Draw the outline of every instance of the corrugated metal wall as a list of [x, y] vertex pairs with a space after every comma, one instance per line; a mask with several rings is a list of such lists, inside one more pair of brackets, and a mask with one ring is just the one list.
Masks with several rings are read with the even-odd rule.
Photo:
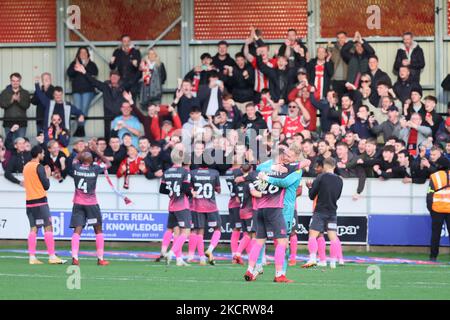
[[[3, 88], [9, 84], [9, 74], [13, 72], [20, 72], [23, 77], [23, 86], [28, 90], [34, 90], [34, 77], [45, 71], [55, 74], [56, 49], [50, 48], [0, 48], [0, 67], [1, 73], [0, 88]], [[178, 46], [160, 46], [156, 48], [160, 56], [161, 61], [165, 63], [168, 74], [168, 80], [165, 87], [171, 89], [175, 88], [177, 84], [177, 78], [181, 77], [180, 72], [180, 50]], [[395, 54], [399, 44], [391, 42], [386, 43], [378, 42], [372, 44], [379, 58], [381, 69], [389, 73], [395, 82], [392, 70]], [[434, 86], [435, 69], [434, 42], [419, 42], [425, 53], [426, 67], [422, 75], [422, 85], [427, 86]], [[191, 66], [198, 64], [200, 55], [205, 52], [209, 52], [214, 55], [216, 51], [216, 45], [196, 45], [191, 47]], [[103, 124], [99, 121], [89, 121], [86, 128], [88, 135], [101, 135], [103, 131]], [[104, 80], [108, 77], [109, 69], [107, 65], [94, 54], [93, 58], [99, 68], [99, 79]], [[89, 116], [103, 116], [101, 99], [90, 111]], [[66, 67], [74, 58], [77, 48], [66, 48]], [[115, 47], [98, 47], [101, 54], [108, 59]], [[232, 56], [241, 49], [241, 45], [230, 45], [229, 51]], [[29, 134], [35, 134], [34, 120], [29, 122]], [[163, 103], [169, 103], [172, 98], [172, 94], [166, 94], [163, 99]], [[34, 116], [35, 108], [33, 105], [28, 112], [28, 116]], [[450, 52], [450, 42], [444, 42], [448, 52]], [[66, 80], [67, 91], [71, 91], [70, 82]], [[278, 48], [278, 43], [271, 46], [271, 52]], [[423, 94], [434, 94], [434, 90], [426, 90]], [[449, 74], [450, 70], [444, 70], [444, 75]], [[1, 117], [4, 111], [0, 111]], [[0, 130], [1, 135], [4, 130]]]
[[[9, 75], [13, 72], [20, 72], [23, 78], [23, 87], [28, 90], [34, 91], [34, 77], [44, 72], [51, 72], [54, 76], [56, 69], [56, 49], [52, 48], [0, 48], [0, 68], [1, 72], [0, 83], [1, 90], [9, 84]], [[178, 46], [165, 46], [156, 48], [161, 60], [165, 65], [168, 72], [168, 77], [165, 88], [175, 88], [177, 85], [177, 78], [180, 77], [180, 50]], [[87, 121], [86, 132], [88, 136], [96, 136], [103, 135], [103, 122], [98, 120]], [[99, 75], [98, 79], [105, 80], [109, 77], [109, 67], [96, 54], [92, 54], [93, 58], [99, 69]], [[103, 116], [102, 101], [101, 99], [90, 109], [89, 116]], [[73, 60], [76, 54], [77, 48], [66, 48], [66, 69]], [[98, 47], [101, 54], [109, 60], [115, 47]], [[29, 121], [28, 126], [28, 136], [36, 135], [35, 121]], [[27, 113], [29, 117], [34, 117], [36, 108], [32, 104]], [[172, 94], [165, 94], [163, 98], [163, 103], [168, 103], [172, 98]], [[71, 88], [70, 81], [66, 78], [66, 91], [71, 93]], [[0, 117], [3, 117], [3, 109], [0, 109]], [[0, 135], [4, 134], [3, 129], [0, 129]], [[68, 101], [72, 98], [66, 97]], [[144, 47], [141, 52], [144, 54]]]

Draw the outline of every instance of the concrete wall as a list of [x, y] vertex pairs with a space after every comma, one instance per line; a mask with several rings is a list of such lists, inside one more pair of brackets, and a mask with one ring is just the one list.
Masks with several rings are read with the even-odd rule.
[[[391, 214], [428, 215], [426, 204], [426, 198], [427, 184], [422, 185], [404, 184], [399, 180], [381, 181], [374, 179], [368, 179], [362, 197], [356, 201], [352, 201], [352, 195], [356, 193], [357, 185], [357, 179], [345, 179], [343, 192], [339, 204], [338, 214], [343, 215], [361, 214], [365, 215], [372, 214]], [[168, 197], [159, 193], [159, 180], [148, 180], [141, 176], [131, 176], [130, 181], [130, 190], [122, 190], [123, 180], [111, 177], [114, 184], [132, 200], [134, 204], [130, 206], [125, 206], [124, 202], [112, 192], [105, 178], [101, 176], [98, 181], [97, 192], [100, 207], [105, 210], [142, 211], [167, 211], [168, 205]], [[0, 213], [11, 212], [25, 215], [25, 196], [23, 188], [8, 181], [0, 174]], [[52, 178], [51, 185], [48, 195], [49, 204], [52, 210], [70, 210], [72, 206], [72, 199], [74, 191], [73, 179], [69, 177], [60, 184]], [[229, 192], [225, 180], [221, 178], [222, 193], [216, 196], [218, 207], [222, 213], [228, 212]], [[308, 192], [304, 191], [303, 195], [297, 199], [298, 213], [312, 213], [312, 203], [307, 196]]]

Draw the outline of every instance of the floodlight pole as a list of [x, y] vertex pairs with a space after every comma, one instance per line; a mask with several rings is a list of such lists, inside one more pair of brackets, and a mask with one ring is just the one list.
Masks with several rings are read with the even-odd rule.
[[320, 36], [320, 28], [317, 27], [320, 26], [320, 1], [308, 0], [307, 3], [307, 45], [309, 54], [311, 57], [315, 55], [315, 52], [317, 37]]
[[146, 49], [147, 51], [151, 49], [154, 46], [170, 32], [176, 25], [182, 21], [182, 17], [180, 16], [169, 25], [155, 40], [151, 41], [147, 48]]
[[434, 39], [435, 51], [435, 65], [437, 66], [435, 69], [435, 95], [438, 101], [437, 111], [445, 112], [446, 111], [443, 105], [446, 99], [444, 92], [441, 87], [441, 83], [443, 80], [443, 69], [446, 63], [445, 64], [443, 53], [443, 32], [445, 32], [444, 9], [446, 7], [443, 0], [435, 0], [435, 35]]
[[190, 57], [189, 44], [192, 39], [193, 21], [193, 17], [194, 5], [193, 0], [182, 0], [181, 3], [181, 43], [180, 47], [181, 63], [181, 78], [189, 71], [190, 67]]
[[95, 45], [88, 39], [78, 30], [75, 28], [71, 28], [66, 21], [65, 23], [64, 21], [64, 25], [73, 32], [87, 44], [93, 51], [95, 53], [107, 64], [109, 64], [109, 60], [103, 56]]
[[56, 81], [65, 91], [65, 30], [64, 25], [66, 13], [66, 8], [64, 0], [58, 0], [56, 8], [57, 25], [56, 34]]

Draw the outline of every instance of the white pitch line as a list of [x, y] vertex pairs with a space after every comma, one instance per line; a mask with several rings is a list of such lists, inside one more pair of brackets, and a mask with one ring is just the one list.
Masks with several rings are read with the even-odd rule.
[[[143, 281], [141, 280], [147, 281], [173, 282], [173, 278], [147, 277], [143, 276], [127, 277], [120, 276], [102, 277], [83, 277], [82, 275], [81, 280], [100, 281]], [[333, 287], [348, 287], [349, 284], [355, 285], [360, 284], [364, 286], [366, 282], [360, 282], [358, 281], [349, 283], [348, 281], [343, 282], [330, 280], [323, 281], [319, 280], [314, 280], [314, 282], [303, 283], [301, 282], [295, 282], [288, 285], [289, 286], [298, 286]], [[429, 289], [450, 285], [450, 283], [445, 283], [441, 282], [432, 284], [424, 282], [408, 282], [401, 285], [389, 285], [388, 288], [404, 288], [410, 286], [414, 286], [417, 288], [431, 288]], [[68, 278], [65, 276], [60, 276], [36, 274], [20, 274], [0, 273], [0, 277], [42, 278], [49, 279], [61, 279]], [[185, 279], [177, 279], [177, 282], [192, 283], [218, 283], [229, 284], [235, 282], [239, 282], [243, 283], [242, 281], [234, 280], [211, 280], [189, 279], [183, 278]], [[279, 284], [263, 282], [256, 282], [255, 284], [271, 285], [280, 287]]]

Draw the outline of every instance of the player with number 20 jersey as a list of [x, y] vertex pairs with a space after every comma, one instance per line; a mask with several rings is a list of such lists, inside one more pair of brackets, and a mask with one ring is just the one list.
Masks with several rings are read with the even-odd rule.
[[[216, 202], [215, 193], [220, 193], [221, 191], [219, 171], [205, 167], [201, 167], [191, 171], [191, 182], [193, 190], [192, 218], [193, 224], [193, 228], [198, 230], [198, 250], [200, 257], [200, 263], [204, 264], [205, 255], [207, 257], [210, 264], [214, 266], [215, 262], [212, 253], [214, 249], [217, 245], [220, 239], [221, 233], [221, 221]], [[204, 231], [206, 224], [208, 228], [214, 229], [210, 244], [206, 252], [204, 252], [204, 245], [203, 243]]]

